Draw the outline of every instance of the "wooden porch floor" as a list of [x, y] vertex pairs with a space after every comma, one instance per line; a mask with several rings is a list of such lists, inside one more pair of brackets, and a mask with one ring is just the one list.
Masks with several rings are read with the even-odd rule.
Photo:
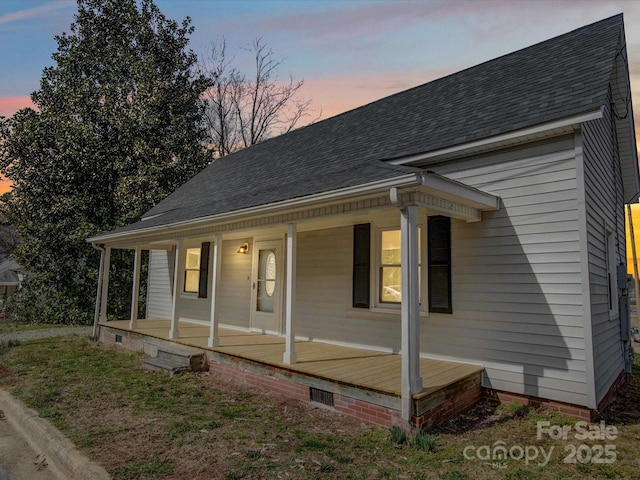
[[[219, 328], [220, 346], [212, 348], [207, 347], [209, 327], [186, 322], [179, 322], [180, 338], [174, 342], [185, 345], [226, 354], [335, 382], [339, 382], [397, 396], [401, 395], [401, 355], [310, 341], [295, 341], [295, 348], [298, 362], [292, 366], [282, 363], [285, 339], [277, 336]], [[413, 398], [421, 398], [483, 370], [482, 366], [429, 359], [421, 359], [420, 363], [421, 375], [423, 379], [423, 391]], [[99, 324], [111, 328], [132, 332], [165, 340], [169, 340], [170, 321], [165, 319], [138, 320], [138, 328], [129, 329], [129, 321], [110, 321]]]

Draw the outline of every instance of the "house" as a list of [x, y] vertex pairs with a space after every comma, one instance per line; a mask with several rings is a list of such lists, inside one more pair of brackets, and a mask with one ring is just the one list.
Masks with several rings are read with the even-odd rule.
[[[327, 402], [337, 410], [381, 424], [408, 421], [425, 427], [476, 401], [481, 395], [548, 406], [589, 420], [625, 382], [631, 355], [625, 282], [624, 204], [636, 200], [640, 187], [623, 18], [617, 15], [549, 40], [388, 97], [217, 160], [144, 215], [140, 222], [87, 239], [103, 252], [95, 318], [102, 339], [141, 349], [152, 339], [201, 347], [209, 354], [210, 367], [241, 381], [296, 397]], [[113, 248], [135, 251], [132, 317], [125, 321], [107, 321], [109, 257]], [[137, 318], [141, 251], [150, 251], [145, 320]]]
[[13, 295], [20, 287], [21, 282], [23, 278], [23, 268], [15, 262], [15, 260], [6, 254], [0, 254], [0, 312], [2, 312], [4, 308], [4, 304], [7, 298]]

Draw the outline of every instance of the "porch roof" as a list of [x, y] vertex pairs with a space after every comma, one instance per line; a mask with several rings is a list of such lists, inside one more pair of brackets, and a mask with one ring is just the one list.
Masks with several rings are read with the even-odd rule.
[[[286, 218], [288, 223], [302, 221], [322, 216], [325, 210], [331, 214], [344, 210], [354, 211], [360, 208], [356, 206], [363, 199], [370, 199], [378, 207], [385, 206], [391, 208], [398, 202], [408, 205], [415, 205], [423, 207], [436, 214], [448, 216], [470, 222], [480, 221], [482, 212], [499, 209], [499, 197], [490, 193], [431, 172], [422, 173], [397, 176], [389, 179], [285, 201], [190, 219], [184, 219], [177, 215], [172, 223], [165, 224], [163, 219], [151, 219], [144, 221], [144, 228], [124, 228], [88, 239], [92, 242], [115, 242], [121, 246], [140, 244], [141, 239], [159, 235], [167, 239], [176, 234], [181, 235], [194, 229], [209, 228], [236, 230], [238, 225], [262, 227], [266, 227], [283, 222], [282, 218]], [[162, 243], [154, 243], [153, 248], [163, 248]], [[165, 242], [165, 248], [170, 245]], [[396, 195], [395, 201], [392, 195]]]
[[339, 193], [370, 185], [401, 182], [426, 171], [418, 167], [398, 164], [393, 160], [437, 151], [537, 126], [548, 125], [560, 119], [573, 118], [599, 110], [608, 100], [609, 82], [623, 32], [622, 15], [617, 15], [560, 36], [377, 101], [345, 113], [263, 142], [215, 161], [144, 215], [141, 221], [90, 239], [100, 241], [152, 228], [236, 213], [268, 205], [276, 205], [334, 192]]

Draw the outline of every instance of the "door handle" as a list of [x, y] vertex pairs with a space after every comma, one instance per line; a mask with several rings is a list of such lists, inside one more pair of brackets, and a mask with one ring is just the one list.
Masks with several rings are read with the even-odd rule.
[[256, 286], [255, 281], [252, 285], [252, 289], [255, 290]]

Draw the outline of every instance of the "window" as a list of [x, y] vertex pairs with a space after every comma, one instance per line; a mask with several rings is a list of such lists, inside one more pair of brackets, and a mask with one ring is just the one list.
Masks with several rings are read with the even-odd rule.
[[208, 274], [209, 252], [210, 243], [206, 242], [199, 247], [190, 248], [186, 248], [184, 288], [184, 292], [198, 294], [198, 298], [206, 298], [208, 286]]
[[186, 253], [185, 274], [184, 291], [188, 293], [197, 293], [198, 291], [200, 271], [200, 266], [201, 248], [187, 248]]
[[[370, 276], [371, 268], [371, 231], [370, 224], [354, 225], [353, 263], [353, 308], [370, 308], [370, 298], [375, 298], [378, 304], [390, 306], [401, 304], [401, 229], [379, 229], [378, 243], [375, 247], [374, 263], [374, 273], [377, 269], [377, 279], [373, 288], [375, 296], [371, 295], [372, 288], [370, 279], [376, 275]], [[451, 286], [451, 245], [450, 218], [442, 216], [428, 217], [428, 288], [428, 292], [422, 292], [422, 229], [418, 228], [419, 289], [421, 299], [428, 295], [430, 312], [439, 313], [452, 313]]]
[[[382, 230], [380, 238], [379, 279], [379, 303], [401, 303], [401, 232], [399, 228], [392, 230]], [[421, 274], [420, 229], [418, 229], [418, 252], [419, 272], [418, 277], [420, 282]]]
[[433, 216], [428, 218], [428, 281], [429, 311], [436, 313], [452, 313], [451, 274], [451, 245], [450, 218], [443, 216]]

